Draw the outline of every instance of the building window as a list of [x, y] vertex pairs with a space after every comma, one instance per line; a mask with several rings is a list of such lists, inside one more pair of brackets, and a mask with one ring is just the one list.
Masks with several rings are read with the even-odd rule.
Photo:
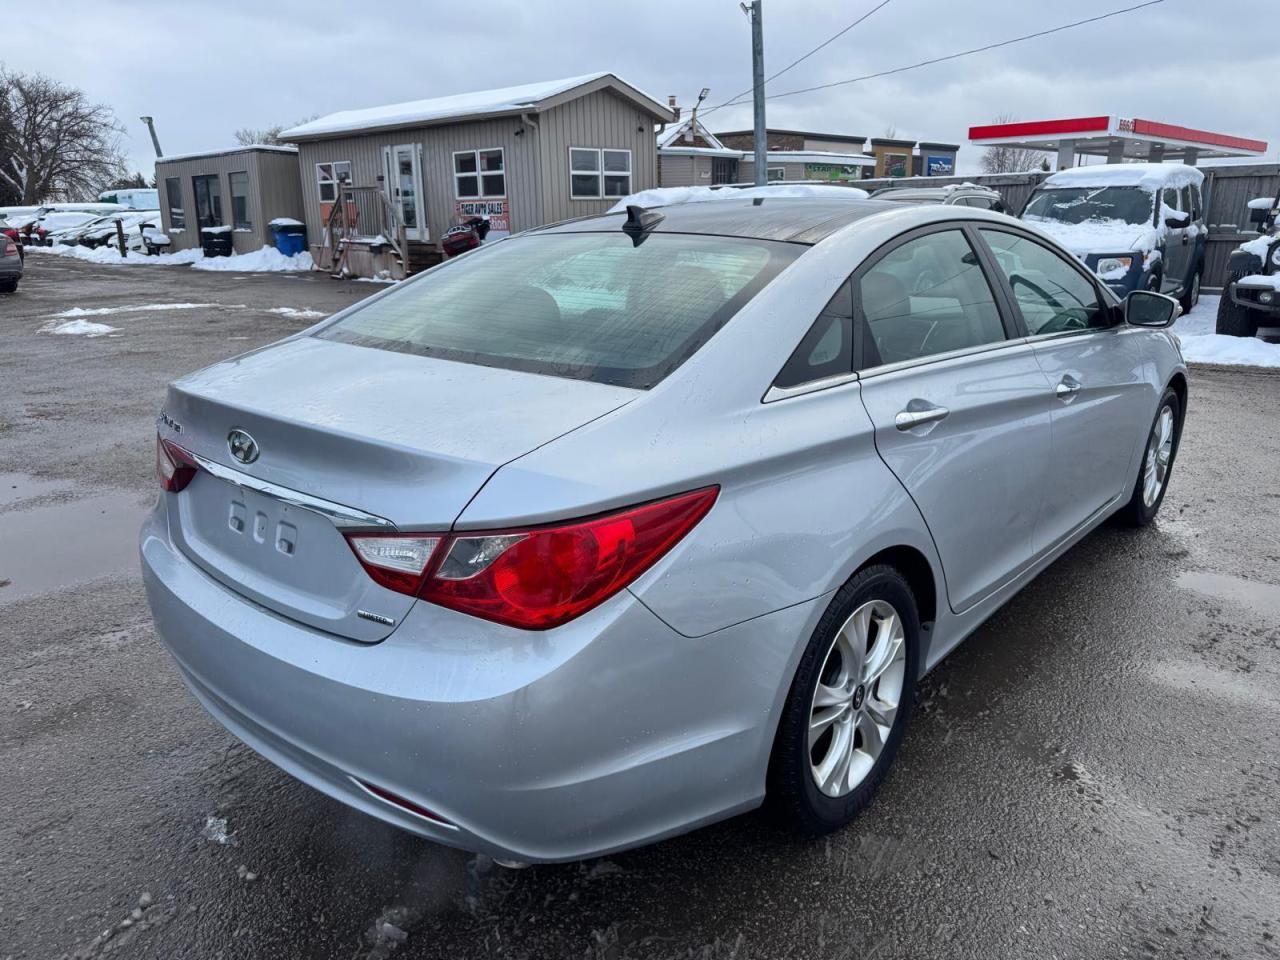
[[767, 182], [783, 181], [786, 179], [785, 172], [785, 167], [767, 167]]
[[185, 214], [182, 200], [180, 179], [176, 177], [171, 177], [165, 179], [165, 187], [170, 219], [170, 230], [175, 232], [185, 230]]
[[249, 212], [249, 180], [247, 172], [230, 172], [229, 180], [232, 208], [233, 226], [235, 230], [251, 231], [253, 227]]
[[500, 148], [453, 152], [456, 199], [491, 198], [506, 197], [504, 151]]
[[220, 180], [217, 175], [193, 176], [193, 188], [196, 202], [198, 225], [201, 229], [223, 225]]
[[320, 203], [331, 203], [336, 201], [340, 184], [351, 182], [351, 163], [347, 161], [338, 161], [327, 163], [316, 163], [316, 176]]
[[626, 197], [632, 192], [632, 155], [630, 150], [593, 148], [570, 148], [570, 176], [571, 198], [576, 199], [594, 199]]

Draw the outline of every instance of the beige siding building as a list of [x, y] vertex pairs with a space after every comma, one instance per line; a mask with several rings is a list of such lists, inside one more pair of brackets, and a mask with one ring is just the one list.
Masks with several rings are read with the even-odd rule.
[[[754, 183], [753, 137], [749, 132], [717, 135], [710, 132], [694, 117], [669, 127], [658, 138], [660, 185], [664, 187], [705, 186]], [[789, 131], [771, 131], [767, 156], [767, 178], [769, 182], [806, 181], [854, 182], [870, 174], [875, 160], [861, 153], [862, 137], [834, 137], [822, 140], [815, 134], [793, 134]], [[798, 139], [779, 138], [781, 145], [774, 146], [775, 134], [785, 133]], [[826, 147], [844, 148], [831, 150]]]
[[408, 273], [437, 259], [442, 234], [471, 216], [487, 216], [491, 239], [559, 220], [604, 212], [622, 196], [657, 185], [655, 129], [673, 118], [669, 109], [611, 73], [600, 74], [333, 114], [283, 132], [282, 137], [298, 145], [304, 217], [316, 262], [361, 274], [371, 264], [397, 272], [397, 264]]
[[171, 251], [200, 247], [202, 228], [219, 229], [230, 228], [235, 253], [248, 253], [274, 242], [269, 223], [276, 218], [302, 219], [303, 205], [296, 147], [255, 145], [214, 152], [159, 158], [156, 163], [156, 182], [159, 193], [163, 231], [171, 238]]

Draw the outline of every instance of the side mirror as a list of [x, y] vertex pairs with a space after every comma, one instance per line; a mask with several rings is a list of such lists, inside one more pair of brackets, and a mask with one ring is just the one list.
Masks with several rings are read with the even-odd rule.
[[1269, 197], [1252, 198], [1248, 203], [1249, 213], [1249, 223], [1256, 225], [1261, 225], [1266, 223], [1276, 202], [1275, 198]]
[[1187, 226], [1190, 221], [1190, 216], [1188, 212], [1172, 210], [1165, 217], [1165, 225], [1170, 228], [1179, 228]]
[[1181, 307], [1177, 300], [1172, 297], [1152, 291], [1142, 290], [1135, 290], [1126, 297], [1124, 304], [1124, 317], [1126, 322], [1132, 325], [1153, 328], [1162, 328], [1170, 326], [1181, 314]]

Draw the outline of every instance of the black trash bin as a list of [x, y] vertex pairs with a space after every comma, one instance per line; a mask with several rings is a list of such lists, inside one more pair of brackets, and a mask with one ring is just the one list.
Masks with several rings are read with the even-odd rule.
[[231, 226], [219, 226], [201, 228], [201, 244], [203, 252], [206, 257], [229, 257], [234, 253], [232, 230]]

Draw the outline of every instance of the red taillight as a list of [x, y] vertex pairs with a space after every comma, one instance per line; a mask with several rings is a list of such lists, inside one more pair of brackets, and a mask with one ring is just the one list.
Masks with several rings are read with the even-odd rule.
[[156, 448], [156, 462], [157, 476], [164, 491], [176, 493], [184, 489], [196, 474], [198, 466], [191, 455], [171, 441], [157, 437]]
[[8, 257], [11, 256], [16, 256], [18, 253], [18, 247], [14, 242], [8, 241], [4, 247], [4, 256]]
[[686, 535], [708, 512], [719, 494], [716, 486], [584, 520], [543, 527], [451, 535], [441, 540], [425, 535], [347, 535], [353, 550], [371, 576], [382, 585], [464, 613], [525, 629], [546, 629], [558, 626], [590, 610], [630, 584]]

